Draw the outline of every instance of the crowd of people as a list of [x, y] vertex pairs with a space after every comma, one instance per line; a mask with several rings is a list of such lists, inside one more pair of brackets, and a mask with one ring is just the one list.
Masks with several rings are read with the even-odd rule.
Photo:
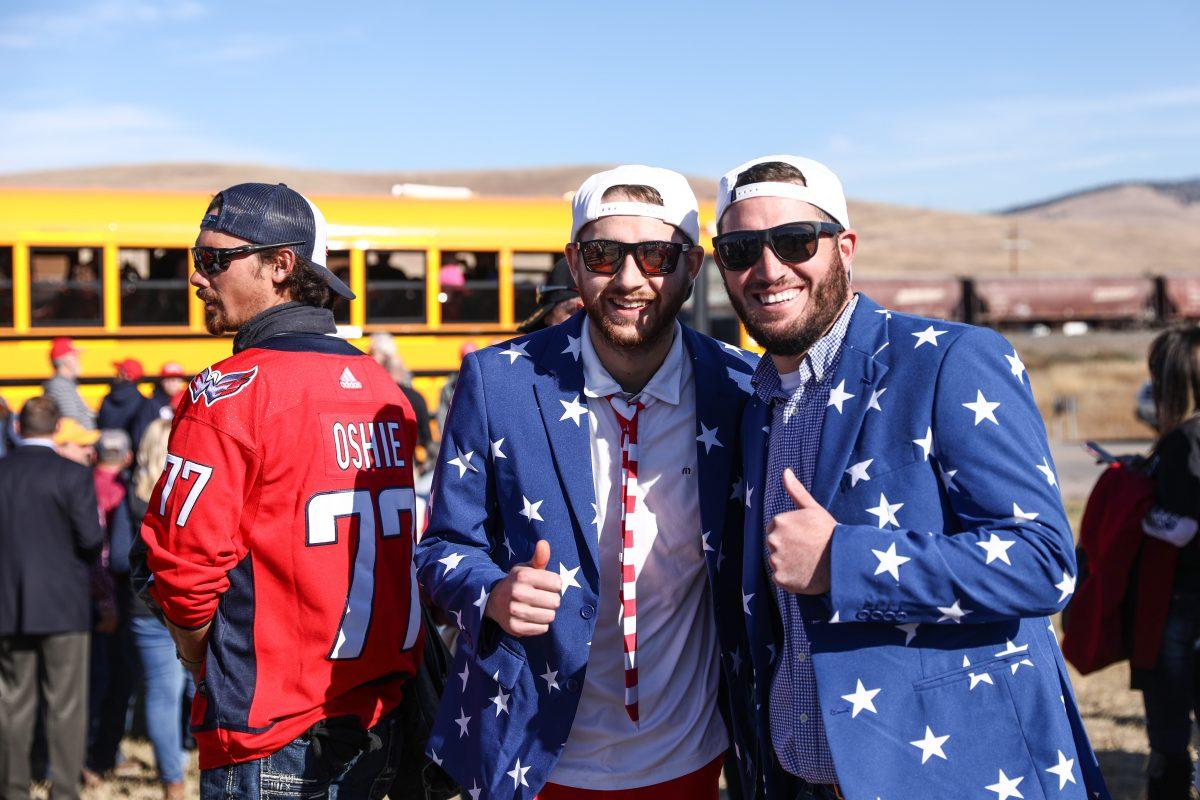
[[[28, 798], [41, 735], [53, 798], [77, 796], [79, 776], [100, 781], [117, 769], [138, 675], [164, 797], [181, 797], [185, 740], [195, 740], [204, 798], [286, 796], [532, 798], [543, 800], [715, 800], [723, 773], [731, 797], [800, 800], [884, 797], [1109, 798], [1049, 618], [1069, 603], [1082, 577], [1043, 426], [1020, 355], [995, 331], [888, 311], [851, 285], [858, 240], [837, 175], [812, 159], [779, 154], [742, 163], [720, 179], [713, 253], [734, 310], [765, 353], [762, 357], [683, 327], [677, 317], [704, 265], [696, 197], [679, 173], [629, 165], [591, 175], [573, 196], [567, 249], [516, 339], [467, 350], [436, 415], [429, 412], [390, 334], [374, 334], [367, 355], [337, 337], [329, 300], [354, 294], [327, 266], [325, 220], [314, 203], [282, 184], [237, 184], [217, 194], [201, 218], [190, 275], [211, 334], [233, 333], [232, 355], [188, 380], [178, 365], [163, 365], [153, 398], [141, 394], [142, 364], [123, 359], [96, 417], [78, 393], [79, 352], [67, 338], [52, 342], [53, 376], [7, 428], [0, 466], [0, 581], [0, 785], [5, 797]], [[1166, 331], [1149, 355], [1159, 440], [1140, 468], [1157, 482], [1157, 509], [1145, 532], [1179, 548], [1164, 638], [1146, 685], [1151, 800], [1186, 798], [1198, 628], [1196, 569], [1200, 331]]]

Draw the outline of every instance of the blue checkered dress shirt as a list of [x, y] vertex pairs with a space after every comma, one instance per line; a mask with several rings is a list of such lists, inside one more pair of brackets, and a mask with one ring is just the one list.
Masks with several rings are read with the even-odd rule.
[[[827, 334], [810, 348], [799, 364], [800, 385], [790, 396], [784, 392], [778, 372], [771, 357], [762, 358], [751, 381], [758, 397], [772, 406], [762, 524], [768, 525], [775, 515], [796, 509], [783, 487], [782, 474], [789, 466], [807, 489], [811, 490], [818, 447], [834, 373], [842, 352], [846, 333], [858, 298], [856, 294]], [[781, 617], [785, 639], [770, 691], [770, 726], [774, 749], [783, 768], [811, 783], [836, 783], [837, 777], [818, 705], [815, 674], [810, 659], [810, 643], [805, 630], [801, 600], [772, 583], [773, 592]]]

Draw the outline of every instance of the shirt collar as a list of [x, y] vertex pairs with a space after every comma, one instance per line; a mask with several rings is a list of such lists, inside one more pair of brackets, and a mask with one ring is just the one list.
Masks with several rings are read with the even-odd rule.
[[52, 449], [56, 449], [56, 445], [52, 438], [38, 437], [32, 437], [28, 438], [25, 438], [20, 441], [21, 445], [26, 446], [30, 445], [48, 447]]
[[[859, 296], [855, 294], [826, 334], [812, 345], [801, 360], [798, 369], [801, 379], [799, 392], [811, 381], [820, 382], [836, 366]], [[751, 380], [756, 395], [764, 402], [769, 402], [777, 395], [786, 396], [781, 393], [781, 380], [773, 359], [768, 356], [761, 358]]]
[[[683, 337], [680, 324], [675, 321], [672, 334], [673, 338], [671, 347], [664, 361], [638, 396], [645, 402], [647, 397], [673, 405], [679, 405], [684, 375]], [[584, 395], [590, 397], [606, 397], [613, 394], [624, 395], [624, 391], [602, 364], [591, 342], [591, 321], [585, 316], [581, 336], [581, 353], [584, 377]]]

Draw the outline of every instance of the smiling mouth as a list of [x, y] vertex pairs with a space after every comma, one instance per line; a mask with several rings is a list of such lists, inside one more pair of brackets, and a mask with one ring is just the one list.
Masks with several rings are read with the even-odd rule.
[[640, 310], [647, 307], [651, 301], [649, 300], [639, 300], [625, 299], [609, 298], [609, 302], [619, 309], [626, 310]]
[[782, 304], [800, 297], [802, 291], [802, 287], [791, 287], [791, 288], [779, 290], [772, 292], [752, 292], [751, 294], [754, 300], [761, 306], [768, 307]]

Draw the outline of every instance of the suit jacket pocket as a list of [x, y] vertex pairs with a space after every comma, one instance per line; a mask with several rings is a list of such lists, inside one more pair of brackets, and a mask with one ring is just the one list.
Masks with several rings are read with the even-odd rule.
[[505, 635], [498, 640], [497, 644], [485, 653], [475, 652], [475, 658], [480, 668], [488, 675], [493, 677], [504, 688], [511, 689], [519, 682], [521, 674], [526, 670], [526, 657], [520, 645]]
[[968, 682], [971, 687], [980, 681], [988, 681], [982, 676], [1002, 670], [1010, 669], [1013, 663], [1029, 658], [1029, 654], [1025, 651], [995, 656], [913, 682], [914, 691], [922, 691], [942, 687], [958, 681]]

